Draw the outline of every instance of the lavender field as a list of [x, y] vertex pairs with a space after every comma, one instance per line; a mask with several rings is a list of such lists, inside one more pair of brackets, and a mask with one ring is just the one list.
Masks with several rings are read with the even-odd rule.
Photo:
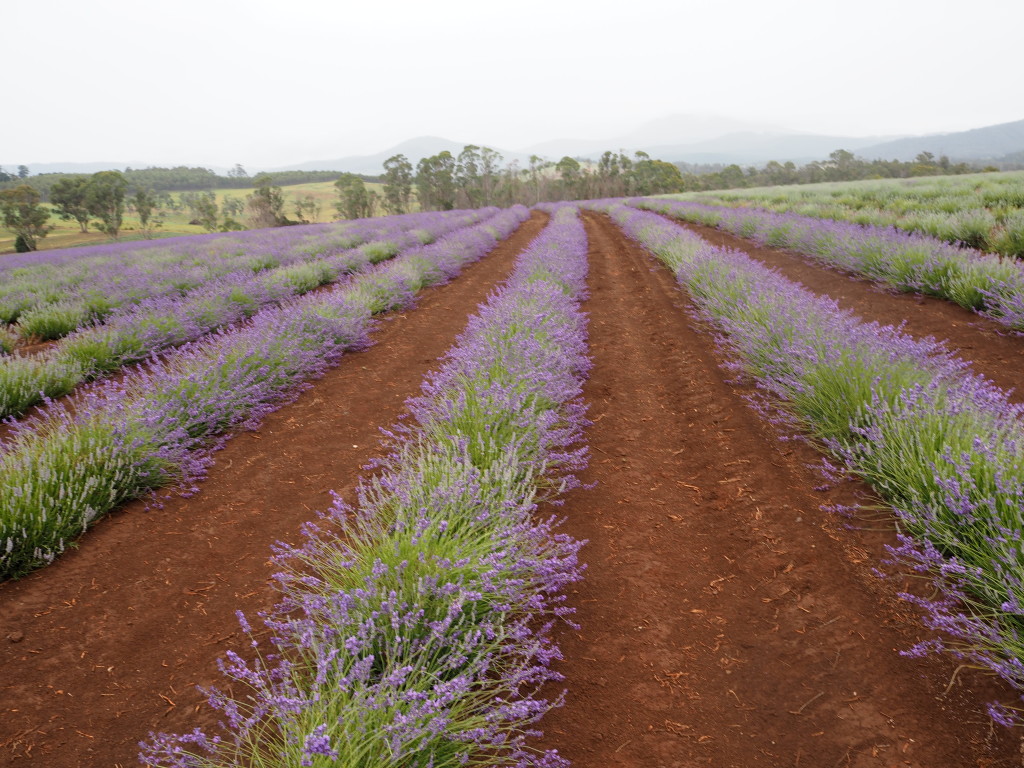
[[[658, 198], [613, 199], [428, 213], [17, 257], [1, 264], [5, 354], [1, 355], [0, 596], [13, 623], [0, 662], [12, 673], [10, 727], [0, 742], [13, 755], [46, 754], [54, 765], [133, 758], [148, 766], [538, 766], [660, 764], [675, 758], [757, 765], [746, 742], [721, 738], [737, 727], [761, 750], [833, 761], [859, 742], [877, 744], [858, 765], [883, 765], [895, 749], [926, 766], [1010, 758], [1024, 690], [1021, 608], [1024, 406], [934, 333], [921, 336], [898, 319], [916, 296], [942, 297], [1012, 347], [1021, 318], [1024, 277], [1014, 260], [891, 228]], [[892, 322], [866, 319], [764, 265], [757, 247], [799, 252], [842, 282], [852, 275], [896, 290], [873, 295]], [[43, 706], [93, 740], [85, 747], [50, 737], [26, 713]], [[691, 220], [748, 238], [754, 255], [710, 243], [682, 223]], [[74, 651], [95, 660], [134, 704], [128, 719], [108, 687], [71, 662]], [[73, 698], [45, 704], [54, 677], [27, 653], [63, 660]], [[444, 300], [466, 280], [476, 280], [473, 301]], [[891, 713], [896, 728], [850, 705]], [[848, 710], [861, 713], [855, 725], [834, 726]], [[415, 388], [397, 382], [416, 363]], [[936, 695], [961, 688], [956, 707]]]

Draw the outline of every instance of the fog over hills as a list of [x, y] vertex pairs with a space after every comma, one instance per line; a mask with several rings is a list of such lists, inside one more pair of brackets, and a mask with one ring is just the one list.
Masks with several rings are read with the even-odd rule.
[[880, 137], [857, 137], [808, 134], [742, 132], [731, 134], [699, 142], [643, 147], [644, 151], [654, 157], [675, 162], [760, 165], [772, 160], [781, 162], [790, 161], [799, 164], [827, 158], [830, 153], [838, 149], [843, 149], [859, 154], [862, 147], [877, 143]]
[[[604, 139], [554, 139], [511, 151], [500, 147], [492, 147], [503, 155], [506, 162], [514, 160], [524, 167], [532, 154], [548, 160], [557, 160], [564, 156], [596, 160], [606, 150], [632, 152], [643, 150], [655, 158], [671, 162], [759, 165], [772, 160], [800, 163], [826, 159], [831, 152], [843, 148], [867, 159], [875, 158], [909, 160], [922, 151], [931, 151], [937, 156], [945, 154], [955, 161], [1001, 158], [1013, 152], [1024, 151], [1024, 121], [954, 133], [911, 137], [897, 136], [838, 136], [789, 131], [774, 125], [706, 115], [679, 114], [664, 117], [643, 124], [632, 131]], [[381, 172], [384, 160], [398, 153], [405, 154], [414, 165], [419, 159], [447, 150], [456, 156], [466, 144], [436, 137], [419, 137], [372, 155], [306, 162], [288, 168], [334, 170], [372, 174]]]
[[[604, 139], [554, 139], [512, 151], [480, 141], [462, 142], [435, 136], [416, 137], [374, 154], [341, 156], [331, 159], [314, 159], [273, 168], [247, 167], [250, 172], [292, 170], [325, 170], [373, 175], [382, 173], [384, 161], [397, 154], [404, 154], [414, 166], [421, 159], [446, 150], [456, 156], [469, 143], [490, 147], [501, 153], [505, 164], [514, 161], [524, 168], [533, 154], [554, 162], [564, 156], [596, 160], [604, 150], [632, 152], [641, 150], [658, 159], [673, 162], [761, 165], [771, 160], [802, 163], [825, 159], [836, 149], [846, 149], [865, 159], [910, 160], [924, 150], [957, 162], [1008, 159], [1024, 151], [1024, 120], [953, 133], [912, 136], [835, 136], [792, 131], [772, 125], [716, 116], [676, 114], [650, 121], [629, 132]], [[101, 170], [151, 167], [153, 163], [137, 162], [27, 164], [31, 173], [91, 173]], [[17, 168], [15, 163], [0, 164], [9, 172]], [[225, 173], [227, 168], [210, 168], [218, 173]]]
[[[123, 170], [127, 168], [142, 168], [151, 167], [151, 163], [140, 161], [131, 162], [113, 161], [95, 161], [93, 162], [60, 162], [38, 163], [24, 163], [29, 169], [32, 175], [51, 173], [88, 174], [110, 170]], [[0, 167], [12, 174], [20, 163], [0, 163]]]
[[606, 150], [627, 149], [631, 151], [662, 146], [671, 146], [711, 140], [738, 133], [785, 132], [779, 126], [708, 115], [676, 114], [652, 120], [627, 133], [603, 139], [583, 139], [561, 138], [532, 145], [521, 150], [525, 153], [551, 157], [598, 155]]
[[[414, 166], [421, 158], [429, 157], [446, 150], [456, 157], [465, 146], [474, 142], [459, 142], [444, 138], [429, 136], [422, 136], [405, 141], [384, 151], [369, 155], [344, 157], [335, 159], [309, 161], [283, 167], [262, 169], [269, 171], [292, 170], [335, 170], [370, 175], [382, 173], [384, 161], [395, 155], [403, 153]], [[505, 163], [516, 159], [522, 164], [528, 161], [528, 154], [506, 151], [495, 147], [491, 147], [502, 154]]]
[[[759, 165], [772, 160], [800, 163], [826, 159], [831, 152], [843, 148], [867, 159], [875, 158], [909, 160], [922, 151], [931, 151], [937, 156], [945, 154], [955, 161], [1001, 158], [1013, 152], [1024, 151], [1024, 121], [954, 133], [911, 137], [893, 136], [838, 136], [788, 131], [773, 125], [705, 115], [672, 115], [643, 124], [633, 131], [604, 139], [556, 139], [511, 151], [493, 146], [509, 162], [514, 160], [524, 167], [532, 154], [553, 161], [565, 156], [596, 160], [605, 150], [633, 152], [641, 150], [656, 158], [671, 162]], [[456, 156], [466, 144], [436, 137], [418, 137], [373, 155], [307, 162], [289, 168], [316, 170], [347, 170], [352, 172], [372, 174], [381, 172], [386, 158], [402, 152], [414, 165], [419, 159], [447, 150]]]
[[533, 146], [529, 150], [552, 156], [595, 157], [605, 150], [645, 151], [653, 157], [671, 162], [761, 164], [772, 160], [802, 162], [826, 158], [833, 151], [840, 148], [855, 152], [862, 147], [873, 145], [896, 137], [866, 137], [834, 136], [788, 131], [777, 126], [747, 122], [732, 119], [690, 115], [677, 115], [650, 122], [627, 134], [603, 140], [592, 141], [563, 139]]
[[938, 134], [901, 139], [872, 145], [863, 148], [857, 153], [868, 159], [881, 158], [908, 161], [925, 150], [937, 156], [945, 155], [955, 160], [980, 160], [995, 159], [1024, 151], [1024, 120], [1020, 120], [956, 133]]
[[[672, 115], [645, 123], [630, 132], [603, 139], [555, 139], [515, 150], [493, 147], [503, 155], [505, 162], [517, 161], [522, 168], [533, 155], [556, 161], [564, 156], [596, 160], [604, 151], [647, 152], [653, 157], [671, 162], [759, 164], [772, 160], [807, 161], [826, 158], [834, 149], [845, 148], [854, 151], [895, 137], [842, 137], [788, 132], [778, 126], [707, 115]], [[373, 174], [382, 172], [384, 160], [396, 154], [402, 153], [415, 165], [420, 159], [447, 150], [456, 156], [466, 144], [436, 137], [417, 137], [375, 154], [305, 162], [287, 169], [312, 170], [345, 170], [357, 173]]]

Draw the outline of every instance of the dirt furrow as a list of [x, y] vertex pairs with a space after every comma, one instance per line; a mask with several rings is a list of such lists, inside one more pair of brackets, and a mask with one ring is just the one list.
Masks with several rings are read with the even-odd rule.
[[0, 764], [45, 766], [49, 768], [135, 766], [138, 743], [150, 730], [183, 731], [216, 723], [194, 687], [222, 684], [215, 662], [228, 649], [242, 650], [248, 642], [238, 635], [237, 608], [252, 616], [272, 604], [270, 545], [280, 539], [296, 541], [299, 525], [330, 505], [332, 489], [350, 498], [361, 468], [379, 452], [379, 428], [395, 421], [424, 378], [493, 286], [507, 275], [517, 253], [539, 233], [547, 217], [538, 213], [480, 263], [470, 266], [452, 284], [424, 292], [414, 311], [388, 317], [373, 335], [376, 345], [349, 357], [291, 404], [268, 416], [257, 431], [238, 435], [221, 451], [197, 496], [168, 498], [163, 508], [147, 512], [139, 501], [106, 518], [81, 539], [79, 549], [65, 554], [57, 563], [21, 581], [0, 585]]
[[917, 624], [891, 596], [902, 584], [880, 581], [870, 574], [881, 536], [848, 531], [818, 509], [823, 502], [849, 502], [865, 489], [853, 483], [815, 491], [823, 481], [806, 466], [814, 454], [800, 443], [784, 442], [745, 405], [742, 388], [727, 382], [709, 333], [691, 327], [684, 296], [649, 254], [627, 241], [608, 219], [589, 213], [591, 299], [587, 302], [594, 369], [584, 392], [590, 403], [592, 462], [583, 479], [597, 487], [572, 493], [564, 509], [568, 533], [590, 541], [583, 554], [589, 568], [572, 599], [581, 628], [561, 638], [568, 694], [565, 706], [544, 718], [545, 742], [583, 768], [795, 767], [920, 768], [1020, 765], [1017, 739], [1005, 730], [992, 730], [982, 709], [986, 697], [1008, 693], [963, 673], [945, 694], [954, 667], [947, 660], [903, 658], [896, 652], [919, 639]]
[[975, 371], [984, 375], [1005, 390], [1013, 390], [1012, 397], [1016, 402], [1024, 402], [1024, 339], [994, 321], [969, 311], [950, 301], [924, 295], [896, 292], [892, 289], [827, 267], [808, 257], [789, 251], [761, 247], [749, 241], [710, 227], [671, 220], [676, 224], [688, 228], [713, 244], [740, 250], [818, 294], [830, 296], [842, 307], [867, 320], [889, 325], [903, 325], [906, 332], [920, 338], [930, 336], [947, 341], [949, 348], [972, 365]]

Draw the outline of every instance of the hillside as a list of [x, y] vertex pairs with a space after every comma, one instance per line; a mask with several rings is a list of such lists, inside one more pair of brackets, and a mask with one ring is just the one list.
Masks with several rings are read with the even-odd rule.
[[937, 156], [945, 155], [954, 160], [978, 160], [995, 159], [1024, 151], [1024, 120], [953, 133], [905, 138], [864, 147], [856, 153], [868, 159], [873, 158], [911, 160], [920, 152], [930, 152]]

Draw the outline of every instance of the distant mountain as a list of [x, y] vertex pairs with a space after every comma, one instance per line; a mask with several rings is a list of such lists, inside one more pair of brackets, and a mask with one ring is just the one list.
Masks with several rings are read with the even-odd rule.
[[[262, 169], [267, 171], [288, 170], [320, 170], [339, 171], [370, 175], [382, 174], [384, 170], [383, 165], [386, 160], [397, 154], [404, 154], [414, 166], [422, 159], [446, 151], [457, 157], [469, 142], [458, 142], [438, 137], [424, 136], [408, 140], [379, 153], [346, 157], [329, 160], [310, 161], [272, 169]], [[502, 155], [504, 164], [517, 159], [521, 165], [528, 161], [528, 155], [516, 152], [511, 152], [492, 147]]]
[[[672, 161], [686, 158], [673, 156], [678, 145], [688, 142], [721, 141], [725, 135], [755, 137], [761, 132], [774, 131], [780, 136], [787, 135], [775, 126], [715, 116], [691, 115], [672, 115], [645, 123], [629, 133], [599, 140], [555, 139], [512, 151], [494, 148], [502, 154], [505, 163], [516, 160], [522, 168], [527, 165], [532, 154], [551, 160], [557, 160], [564, 156], [596, 158], [606, 150], [634, 152], [642, 149], [661, 159]], [[405, 154], [414, 165], [421, 159], [446, 150], [457, 156], [468, 142], [457, 142], [441, 137], [425, 136], [409, 140], [379, 153], [305, 162], [280, 168], [270, 168], [262, 170], [333, 170], [367, 174], [382, 174], [384, 161], [395, 154]], [[745, 141], [737, 140], [742, 158], [729, 159], [724, 162], [760, 162], [779, 158], [775, 155], [747, 151], [745, 146], [756, 138]], [[697, 146], [694, 152], [715, 152], [732, 157], [731, 145], [713, 146]], [[817, 152], [804, 150], [799, 156], [817, 157]], [[841, 145], [836, 144], [823, 153], [822, 158]], [[880, 137], [860, 140], [866, 143], [876, 143]], [[662, 149], [674, 150], [666, 155]]]
[[907, 138], [862, 147], [856, 154], [867, 159], [894, 159], [904, 161], [913, 160], [920, 152], [930, 152], [937, 157], [944, 155], [955, 161], [972, 161], [994, 159], [1024, 151], [1024, 120], [964, 131]]
[[996, 159], [996, 161], [1005, 164], [1015, 164], [1024, 165], [1024, 150], [1019, 151], [1008, 154]]
[[760, 164], [773, 160], [781, 162], [792, 161], [799, 164], [825, 159], [836, 149], [844, 149], [858, 154], [861, 147], [875, 144], [880, 137], [857, 137], [791, 133], [746, 133], [732, 134], [700, 142], [647, 147], [642, 148], [653, 157], [673, 162], [737, 164], [743, 165]]
[[640, 147], [696, 143], [736, 134], [789, 133], [777, 125], [718, 116], [685, 114], [677, 114], [647, 122], [636, 129], [615, 139]]
[[[51, 173], [88, 174], [110, 170], [123, 170], [127, 167], [138, 168], [150, 167], [147, 163], [101, 162], [56, 162], [54, 163], [24, 163], [29, 169], [31, 175]], [[0, 164], [8, 173], [16, 170], [18, 164]]]
[[562, 138], [543, 142], [519, 150], [525, 154], [533, 154], [556, 159], [566, 156], [575, 157], [596, 157], [607, 150], [615, 151], [625, 149], [631, 152], [648, 147], [698, 142], [736, 133], [780, 130], [775, 126], [716, 116], [676, 114], [648, 122], [627, 133], [599, 140]]
[[829, 136], [788, 131], [777, 126], [716, 116], [677, 114], [646, 123], [628, 133], [602, 140], [561, 139], [537, 144], [522, 150], [556, 159], [566, 155], [593, 159], [606, 150], [644, 151], [655, 158], [671, 162], [761, 164], [770, 160], [802, 162], [823, 159], [838, 148], [853, 151], [894, 137], [863, 137]]
[[[825, 159], [836, 149], [846, 149], [864, 158], [911, 160], [923, 150], [938, 156], [945, 155], [955, 161], [1019, 161], [1024, 145], [1024, 120], [954, 133], [907, 137], [865, 137], [835, 136], [789, 131], [772, 125], [715, 116], [676, 114], [646, 123], [629, 132], [604, 139], [555, 139], [512, 151], [493, 148], [502, 154], [504, 163], [515, 161], [524, 168], [533, 154], [554, 162], [564, 156], [597, 159], [604, 150], [634, 152], [641, 149], [655, 158], [671, 162], [761, 165], [771, 160], [801, 163]], [[308, 161], [260, 171], [321, 170], [376, 175], [382, 173], [384, 160], [402, 153], [415, 165], [421, 159], [447, 150], [457, 157], [467, 143], [423, 135], [374, 154]], [[142, 162], [28, 163], [31, 175], [59, 172], [88, 174], [103, 170], [154, 167], [153, 163]], [[14, 172], [19, 164], [3, 164], [5, 171]], [[217, 174], [227, 173], [225, 168], [210, 167]]]

